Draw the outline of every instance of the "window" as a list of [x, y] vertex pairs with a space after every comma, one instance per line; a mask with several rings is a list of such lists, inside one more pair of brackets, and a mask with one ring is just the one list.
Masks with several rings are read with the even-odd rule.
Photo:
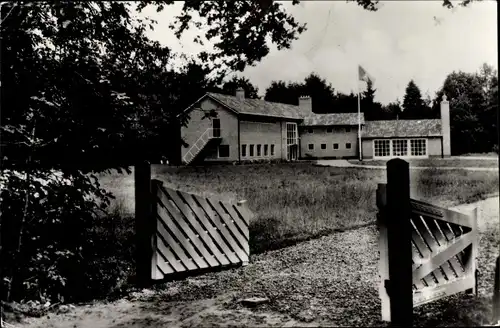
[[308, 133], [313, 133], [313, 129], [311, 128], [309, 128], [308, 131]]
[[268, 145], [266, 145], [268, 144], [264, 145], [264, 156], [268, 156]]
[[426, 140], [424, 139], [412, 139], [411, 141], [410, 139], [411, 155], [414, 156], [425, 156], [426, 154]]
[[314, 148], [314, 144], [309, 144], [308, 147], [309, 150], [313, 150]]
[[272, 144], [271, 147], [271, 156], [274, 156], [275, 152], [274, 151], [274, 146], [276, 145]]
[[249, 150], [249, 156], [252, 157], [254, 156], [254, 146], [255, 145], [251, 144]]
[[346, 143], [346, 149], [351, 149], [351, 143]]
[[345, 129], [347, 133], [351, 132], [351, 128], [350, 127], [346, 127], [346, 129]]
[[331, 128], [327, 128], [327, 133], [332, 133], [333, 131], [333, 129]]
[[220, 138], [221, 135], [220, 130], [221, 132], [220, 123], [220, 119], [216, 118], [215, 117], [212, 121], [213, 135], [213, 137], [218, 138]]
[[333, 149], [339, 149], [339, 145], [340, 144], [337, 143], [333, 144]]
[[401, 139], [403, 140], [399, 140], [395, 139], [396, 140], [392, 140], [393, 156], [407, 156], [408, 154], [408, 144], [407, 140]]
[[261, 156], [261, 145], [259, 145], [261, 144], [257, 145], [257, 157]]
[[326, 144], [321, 144], [321, 149], [326, 149]]
[[242, 157], [246, 157], [246, 146], [248, 146], [244, 144], [243, 146], [242, 144]]
[[230, 154], [229, 145], [219, 145], [219, 157], [229, 157]]
[[381, 157], [390, 156], [390, 140], [374, 140], [374, 156], [377, 157]]

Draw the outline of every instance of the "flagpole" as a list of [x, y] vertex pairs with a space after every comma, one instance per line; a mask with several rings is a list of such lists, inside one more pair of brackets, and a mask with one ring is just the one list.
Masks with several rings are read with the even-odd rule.
[[[362, 161], [362, 153], [361, 134], [361, 125], [360, 106], [360, 96], [359, 79], [359, 75], [357, 80], [358, 96], [358, 137], [359, 157], [359, 161]], [[359, 72], [359, 68], [358, 66], [358, 70]]]

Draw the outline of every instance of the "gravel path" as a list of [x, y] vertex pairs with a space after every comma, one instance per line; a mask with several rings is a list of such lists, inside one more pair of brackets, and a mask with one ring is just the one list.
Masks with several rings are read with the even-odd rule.
[[[144, 291], [113, 303], [78, 306], [69, 313], [36, 319], [17, 327], [68, 327], [91, 328], [139, 327], [244, 326], [277, 326], [281, 327], [306, 326], [387, 326], [380, 319], [380, 302], [378, 296], [378, 254], [377, 243], [378, 233], [375, 225], [354, 230], [335, 234], [279, 250], [253, 256], [248, 266], [191, 278], [157, 287], [157, 291]], [[480, 325], [487, 320], [491, 306], [489, 300], [493, 287], [494, 260], [498, 253], [499, 213], [499, 198], [495, 197], [475, 204], [456, 207], [462, 211], [468, 211], [475, 205], [480, 206], [480, 228], [479, 268], [481, 272], [479, 278], [479, 298], [462, 295], [457, 295], [414, 309], [415, 326], [467, 326]], [[270, 302], [249, 310], [237, 301], [248, 296], [268, 297]]]

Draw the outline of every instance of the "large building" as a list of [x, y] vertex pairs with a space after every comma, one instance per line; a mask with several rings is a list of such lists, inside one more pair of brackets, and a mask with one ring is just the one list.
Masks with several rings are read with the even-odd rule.
[[182, 146], [181, 153], [182, 163], [188, 164], [198, 161], [226, 161], [233, 162], [270, 159], [291, 160], [321, 158], [345, 158], [386, 159], [394, 157], [409, 158], [423, 158], [435, 156], [445, 157], [450, 155], [450, 138], [449, 103], [445, 97], [441, 103], [441, 119], [365, 121], [361, 113], [361, 148], [358, 136], [358, 113], [318, 114], [312, 112], [312, 101], [310, 97], [300, 97], [298, 106], [245, 98], [244, 90], [238, 89], [235, 96], [207, 93], [186, 109], [190, 119], [186, 127], [181, 128], [181, 136], [188, 146]]

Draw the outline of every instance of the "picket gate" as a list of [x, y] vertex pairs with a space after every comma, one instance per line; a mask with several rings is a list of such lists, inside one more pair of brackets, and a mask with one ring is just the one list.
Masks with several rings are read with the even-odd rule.
[[[476, 261], [478, 249], [478, 232], [477, 228], [478, 208], [474, 209], [470, 215], [451, 210], [410, 198], [408, 216], [392, 217], [387, 208], [388, 203], [387, 184], [379, 184], [377, 192], [378, 220], [379, 233], [380, 275], [379, 295], [381, 300], [382, 310], [382, 321], [393, 321], [391, 311], [398, 307], [391, 303], [399, 302], [399, 297], [410, 297], [414, 308], [463, 291], [470, 293], [476, 293], [477, 279]], [[406, 257], [411, 256], [411, 266], [407, 260], [402, 263], [390, 263], [389, 256], [389, 236], [391, 234], [403, 234], [402, 244], [403, 253], [398, 252], [397, 256]], [[394, 291], [391, 296], [391, 288], [397, 289], [401, 286], [391, 286], [390, 266], [397, 266], [402, 273], [411, 275], [408, 281], [412, 284], [411, 291], [411, 296], [406, 293], [410, 289], [405, 286], [402, 296], [398, 291]], [[392, 220], [407, 220], [409, 224], [409, 229], [396, 230]], [[392, 175], [398, 176], [398, 171]], [[410, 244], [411, 251], [407, 251]], [[407, 308], [407, 313], [411, 313]]]
[[[201, 271], [208, 271], [236, 265], [247, 265], [249, 260], [249, 221], [253, 214], [249, 209], [245, 200], [235, 203], [228, 201], [221, 201], [212, 197], [205, 197], [166, 187], [161, 180], [150, 179], [150, 167], [143, 166], [139, 171], [136, 170], [136, 188], [143, 189], [142, 196], [136, 202], [136, 226], [138, 237], [137, 267], [139, 278], [144, 284], [157, 280], [162, 280], [171, 276], [185, 275]], [[149, 177], [149, 183], [137, 183]], [[136, 200], [138, 195], [136, 189]]]

